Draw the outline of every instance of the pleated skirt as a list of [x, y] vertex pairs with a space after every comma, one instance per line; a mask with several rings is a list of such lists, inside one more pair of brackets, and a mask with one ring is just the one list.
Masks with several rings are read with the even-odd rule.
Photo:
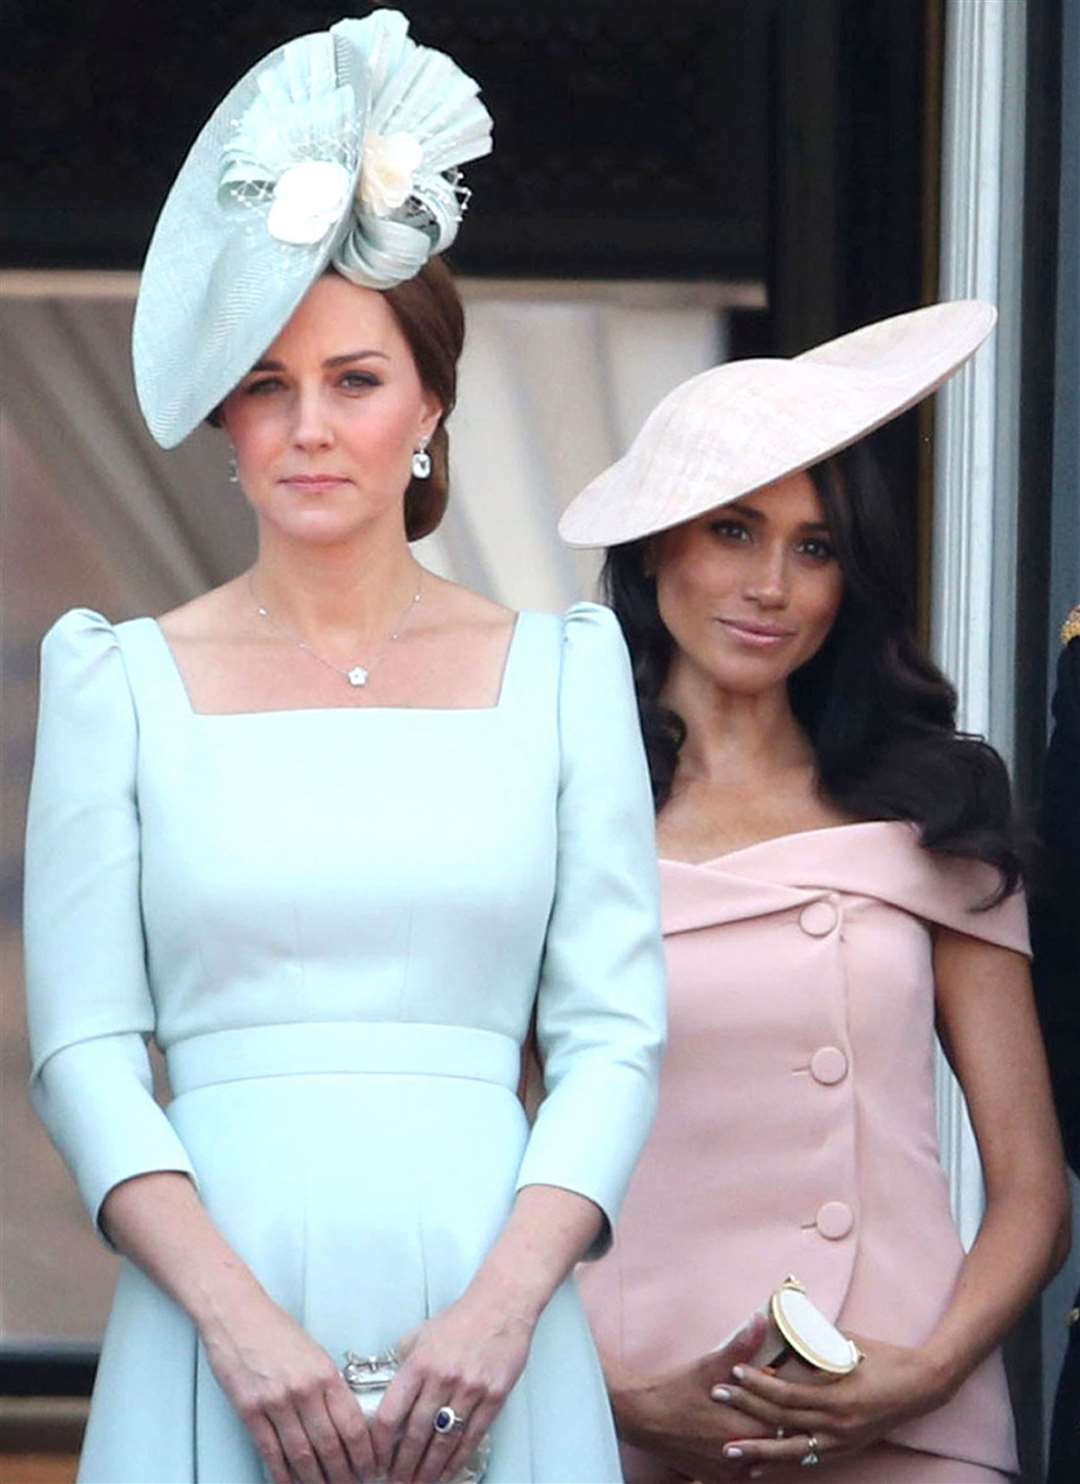
[[[258, 1027], [198, 1037], [170, 1050], [168, 1060], [174, 1095], [168, 1114], [194, 1161], [202, 1199], [218, 1229], [266, 1289], [341, 1365], [346, 1350], [378, 1354], [461, 1296], [507, 1219], [529, 1126], [516, 1096], [517, 1046], [489, 1032], [453, 1027], [349, 1024]], [[189, 1317], [134, 1266], [124, 1262], [107, 1327], [78, 1478], [81, 1484], [264, 1484], [267, 1477], [245, 1428], [216, 1382]], [[572, 1278], [556, 1292], [537, 1327], [527, 1366], [494, 1425], [489, 1484], [610, 1484], [623, 1478], [602, 1373]]]

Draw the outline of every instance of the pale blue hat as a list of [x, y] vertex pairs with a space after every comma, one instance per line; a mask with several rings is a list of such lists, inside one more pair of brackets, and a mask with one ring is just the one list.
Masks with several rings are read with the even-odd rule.
[[200, 133], [176, 179], [159, 218], [145, 261], [135, 314], [133, 348], [136, 391], [151, 434], [165, 448], [176, 446], [221, 402], [276, 338], [311, 285], [330, 266], [357, 284], [384, 290], [417, 275], [431, 256], [453, 243], [468, 197], [456, 167], [491, 152], [491, 117], [477, 97], [478, 85], [442, 52], [418, 46], [408, 37], [408, 19], [398, 11], [382, 10], [288, 42], [260, 61], [234, 86]]

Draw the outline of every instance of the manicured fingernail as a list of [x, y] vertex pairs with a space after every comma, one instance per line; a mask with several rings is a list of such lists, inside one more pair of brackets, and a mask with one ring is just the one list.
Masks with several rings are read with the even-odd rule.
[[727, 1403], [731, 1401], [731, 1394], [730, 1390], [722, 1386], [717, 1386], [712, 1389], [711, 1393], [712, 1399], [720, 1402]]
[[725, 1446], [724, 1451], [724, 1456], [730, 1459], [737, 1459], [743, 1457], [743, 1450], [736, 1446]]
[[744, 1380], [746, 1372], [742, 1366], [735, 1366], [732, 1371], [733, 1377], [740, 1382]]

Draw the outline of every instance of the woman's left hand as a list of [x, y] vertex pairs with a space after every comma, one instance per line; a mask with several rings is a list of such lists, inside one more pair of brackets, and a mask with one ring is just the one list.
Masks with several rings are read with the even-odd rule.
[[[396, 1484], [434, 1484], [459, 1472], [490, 1426], [526, 1364], [533, 1328], [532, 1321], [511, 1313], [495, 1314], [490, 1307], [467, 1295], [405, 1338], [398, 1347], [404, 1363], [385, 1394], [370, 1429], [379, 1467]], [[434, 1418], [442, 1408], [450, 1408], [465, 1422], [464, 1428], [440, 1434], [434, 1430]]]
[[748, 1366], [736, 1366], [731, 1380], [712, 1390], [713, 1399], [738, 1409], [776, 1430], [783, 1428], [783, 1438], [737, 1440], [724, 1449], [727, 1456], [750, 1465], [752, 1477], [759, 1477], [765, 1464], [798, 1464], [810, 1450], [808, 1438], [822, 1463], [850, 1455], [885, 1437], [898, 1425], [944, 1404], [948, 1394], [937, 1370], [922, 1351], [853, 1336], [865, 1357], [852, 1373], [833, 1381], [797, 1382]]

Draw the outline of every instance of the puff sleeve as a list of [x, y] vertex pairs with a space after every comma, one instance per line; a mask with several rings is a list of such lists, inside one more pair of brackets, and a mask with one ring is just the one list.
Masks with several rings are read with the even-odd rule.
[[118, 1182], [154, 1170], [181, 1171], [195, 1178], [186, 1151], [153, 1096], [146, 1039], [154, 1028], [155, 1015], [147, 975], [140, 906], [140, 836], [135, 784], [138, 737], [136, 716], [120, 646], [110, 625], [97, 614], [77, 609], [61, 618], [44, 640], [38, 731], [27, 828], [25, 906], [26, 969], [32, 1061], [31, 1098], [52, 1139], [75, 1176], [85, 1204], [97, 1222], [104, 1197]]
[[627, 652], [614, 614], [591, 603], [571, 608], [564, 622], [559, 697], [560, 770], [556, 890], [547, 933], [537, 1003], [537, 1036], [546, 1089], [519, 1172], [518, 1185], [547, 1184], [572, 1190], [593, 1200], [606, 1216], [605, 1228], [587, 1256], [597, 1258], [610, 1244], [610, 1230], [654, 1117], [659, 1066], [665, 1034], [664, 968], [660, 929], [654, 815]]

